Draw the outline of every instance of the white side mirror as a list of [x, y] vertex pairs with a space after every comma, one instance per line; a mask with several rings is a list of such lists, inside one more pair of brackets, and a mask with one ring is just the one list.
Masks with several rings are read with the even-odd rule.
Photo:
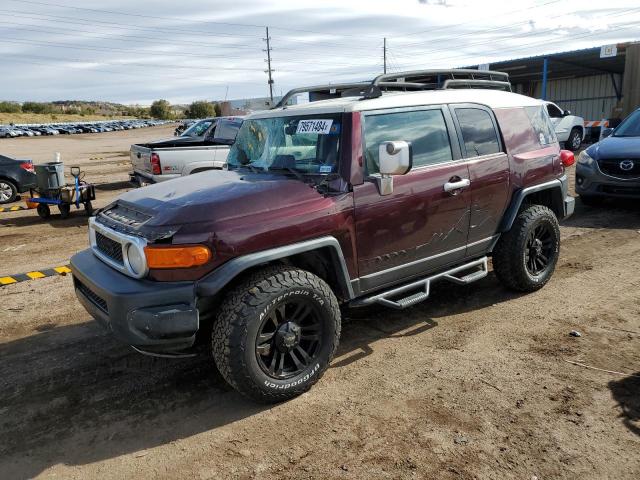
[[393, 175], [403, 175], [409, 172], [412, 167], [412, 152], [411, 145], [405, 141], [388, 141], [379, 144], [379, 168], [380, 176], [374, 176], [380, 195], [388, 195], [393, 193]]
[[405, 141], [389, 141], [379, 144], [379, 171], [382, 176], [401, 175], [408, 173], [412, 166], [412, 156], [411, 147], [409, 143]]

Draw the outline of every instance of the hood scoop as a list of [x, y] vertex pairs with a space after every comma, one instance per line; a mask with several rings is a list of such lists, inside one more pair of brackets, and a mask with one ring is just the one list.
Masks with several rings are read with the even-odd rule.
[[104, 208], [96, 216], [96, 222], [107, 226], [119, 232], [142, 237], [150, 241], [155, 241], [166, 238], [172, 237], [179, 229], [168, 226], [157, 228], [151, 228], [145, 227], [146, 223], [153, 218], [152, 212], [146, 211], [132, 204], [119, 200], [118, 201]]

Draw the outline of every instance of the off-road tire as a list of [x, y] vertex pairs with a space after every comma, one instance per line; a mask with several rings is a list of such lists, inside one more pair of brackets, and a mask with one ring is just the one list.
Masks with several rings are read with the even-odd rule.
[[85, 216], [91, 217], [93, 214], [94, 210], [91, 201], [88, 201], [84, 203]]
[[[230, 291], [219, 307], [218, 314], [213, 326], [211, 342], [212, 354], [219, 371], [228, 383], [240, 393], [254, 400], [265, 403], [280, 402], [302, 394], [317, 382], [327, 368], [338, 346], [341, 328], [341, 316], [337, 298], [325, 281], [309, 272], [291, 267], [267, 267], [250, 275]], [[264, 318], [286, 298], [295, 298], [300, 295], [312, 302], [322, 324], [322, 339], [313, 362], [295, 376], [287, 379], [277, 379], [267, 374], [260, 366], [255, 345]]]
[[[519, 213], [510, 230], [501, 236], [493, 252], [493, 266], [496, 276], [503, 285], [512, 290], [523, 292], [533, 292], [543, 287], [550, 279], [555, 269], [559, 255], [560, 243], [560, 233], [558, 221], [552, 210], [545, 206], [539, 205], [532, 205], [525, 208]], [[539, 275], [532, 275], [526, 265], [526, 258], [527, 242], [531, 231], [541, 225], [545, 225], [548, 229], [551, 237], [553, 253], [546, 268]]]
[[573, 128], [570, 133], [568, 139], [565, 143], [565, 149], [575, 152], [579, 149], [582, 142], [582, 136], [581, 132], [579, 128]]

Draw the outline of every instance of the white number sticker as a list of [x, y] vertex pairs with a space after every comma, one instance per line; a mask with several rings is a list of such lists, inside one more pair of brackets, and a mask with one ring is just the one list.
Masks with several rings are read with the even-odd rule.
[[311, 133], [320, 134], [329, 134], [332, 124], [333, 120], [329, 119], [311, 119], [309, 120], [300, 120], [297, 127], [296, 133], [299, 134]]

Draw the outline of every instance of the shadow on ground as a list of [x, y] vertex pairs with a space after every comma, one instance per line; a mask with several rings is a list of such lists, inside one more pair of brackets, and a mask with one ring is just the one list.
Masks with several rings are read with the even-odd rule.
[[37, 213], [35, 209], [21, 211], [22, 215], [9, 218], [4, 218], [0, 219], [0, 227], [20, 227], [37, 225], [42, 224], [48, 224], [55, 228], [66, 228], [75, 226], [86, 225], [88, 221], [88, 217], [85, 213], [83, 204], [77, 210], [74, 204], [71, 208], [70, 216], [66, 219], [62, 219], [56, 206], [51, 206], [51, 216], [47, 219], [42, 219]]
[[576, 206], [574, 214], [566, 220], [562, 221], [561, 225], [569, 227], [592, 228], [623, 229], [640, 229], [640, 204], [637, 200], [617, 199], [606, 199], [602, 205], [595, 207], [590, 207], [583, 204], [578, 197], [576, 200]]
[[636, 435], [640, 436], [640, 371], [633, 376], [629, 376], [617, 381], [613, 381], [609, 382], [608, 386], [611, 391], [613, 399], [617, 402], [621, 412], [620, 416], [623, 420], [624, 425], [632, 432]]
[[[58, 464], [83, 465], [155, 447], [242, 420], [266, 409], [279, 407], [259, 405], [246, 400], [225, 384], [206, 354], [190, 359], [167, 359], [147, 357], [133, 352], [130, 348], [119, 344], [92, 322], [84, 324], [43, 329], [40, 333], [0, 345], [0, 452], [0, 470], [5, 478], [31, 478], [50, 466]], [[478, 309], [514, 298], [513, 294], [502, 289], [492, 275], [472, 287], [434, 285], [432, 300], [400, 312], [386, 310], [346, 312], [338, 358], [331, 368], [342, 368], [374, 352], [376, 341], [382, 338], [399, 338], [419, 334], [438, 326], [438, 318]]]

